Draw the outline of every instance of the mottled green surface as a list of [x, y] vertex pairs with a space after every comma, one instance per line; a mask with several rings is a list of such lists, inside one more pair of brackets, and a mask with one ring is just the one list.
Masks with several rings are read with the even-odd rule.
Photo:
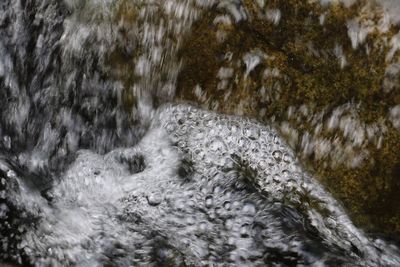
[[[385, 72], [388, 65], [398, 60], [398, 52], [390, 59], [386, 58], [390, 49], [389, 41], [399, 28], [393, 25], [385, 32], [375, 30], [370, 32], [363, 43], [354, 49], [348, 34], [347, 22], [355, 17], [378, 23], [380, 16], [380, 9], [370, 4], [367, 14], [364, 1], [349, 7], [337, 4], [326, 6], [299, 0], [269, 0], [265, 9], [280, 9], [282, 17], [277, 25], [259, 15], [263, 10], [252, 1], [243, 1], [249, 18], [230, 25], [214, 23], [214, 19], [225, 12], [215, 6], [194, 25], [191, 35], [187, 37], [180, 55], [185, 65], [179, 77], [177, 96], [179, 100], [196, 102], [205, 107], [227, 113], [250, 115], [267, 122], [274, 122], [279, 128], [284, 123], [294, 130], [295, 135], [282, 131], [289, 143], [297, 150], [305, 165], [344, 205], [356, 223], [371, 232], [400, 236], [400, 131], [393, 128], [386, 118], [390, 108], [400, 104], [400, 95], [397, 77], [386, 77]], [[326, 128], [327, 121], [335, 109], [346, 103], [352, 105], [358, 123], [363, 130], [381, 121], [383, 141], [363, 141], [361, 145], [354, 145], [341, 131]], [[329, 156], [317, 155], [315, 151], [311, 153], [302, 153], [301, 138], [307, 131], [331, 144], [338, 142], [343, 148], [345, 158], [341, 161], [330, 160]], [[249, 51], [267, 55], [248, 76], [244, 75], [246, 68], [240, 61]], [[235, 70], [226, 88], [218, 90], [218, 72], [221, 67], [228, 67]], [[334, 51], [335, 45], [341, 46], [347, 62], [343, 69]], [[360, 164], [349, 166], [346, 161], [360, 154], [366, 155]], [[263, 77], [263, 73], [266, 68], [279, 70], [279, 75]], [[200, 98], [193, 89], [199, 85], [203, 94]], [[222, 32], [226, 35], [224, 41], [217, 41], [217, 35]], [[387, 87], [387, 79], [394, 79], [395, 86]], [[232, 61], [226, 60], [226, 52], [232, 53]], [[288, 116], [290, 106], [296, 110], [295, 114]], [[306, 115], [300, 112], [302, 106], [307, 108]], [[266, 93], [261, 93], [262, 87], [269, 88]], [[326, 15], [322, 25], [320, 19], [322, 14]], [[349, 113], [349, 118], [355, 117]]]

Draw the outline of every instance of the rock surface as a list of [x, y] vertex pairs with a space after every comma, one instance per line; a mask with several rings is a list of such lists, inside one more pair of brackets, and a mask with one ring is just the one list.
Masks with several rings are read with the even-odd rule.
[[198, 103], [205, 108], [231, 114], [248, 115], [276, 125], [306, 165], [346, 207], [357, 224], [370, 231], [400, 237], [400, 138], [398, 109], [400, 104], [399, 68], [399, 34], [398, 19], [392, 11], [394, 3], [389, 1], [318, 1], [277, 0], [273, 1], [221, 1], [204, 14], [194, 25], [191, 33], [185, 40], [180, 54], [184, 65], [178, 78], [177, 99]]

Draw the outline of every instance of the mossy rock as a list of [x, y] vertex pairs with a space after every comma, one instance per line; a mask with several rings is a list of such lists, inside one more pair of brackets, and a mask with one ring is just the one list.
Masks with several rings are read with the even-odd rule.
[[[207, 108], [221, 112], [252, 116], [268, 123], [274, 123], [298, 153], [304, 164], [344, 205], [357, 225], [361, 226], [369, 232], [388, 234], [400, 238], [400, 179], [400, 131], [394, 128], [387, 118], [390, 108], [400, 104], [400, 94], [397, 75], [388, 76], [388, 67], [399, 62], [399, 52], [394, 52], [389, 59], [390, 41], [400, 29], [393, 24], [385, 30], [378, 29], [383, 10], [372, 2], [359, 1], [351, 6], [340, 4], [322, 5], [317, 1], [285, 0], [269, 1], [263, 8], [254, 1], [243, 1], [242, 7], [247, 18], [234, 22], [233, 16], [229, 16], [231, 23], [227, 22], [227, 12], [217, 6], [212, 7], [192, 28], [192, 32], [185, 40], [180, 53], [184, 66], [178, 78], [177, 100], [195, 102]], [[352, 20], [368, 28], [368, 34], [356, 42], [349, 37], [349, 24]], [[249, 55], [259, 61], [250, 71], [244, 58]], [[314, 143], [314, 149], [306, 149], [304, 140], [308, 136]], [[386, 86], [388, 78], [393, 80], [391, 89]], [[277, 14], [276, 19], [267, 14]], [[222, 77], [225, 70], [229, 77]], [[331, 121], [338, 119], [337, 126]]]

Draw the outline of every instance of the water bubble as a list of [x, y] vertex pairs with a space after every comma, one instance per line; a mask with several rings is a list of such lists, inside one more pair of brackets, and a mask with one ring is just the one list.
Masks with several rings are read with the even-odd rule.
[[223, 203], [223, 207], [227, 210], [229, 211], [231, 207], [231, 205], [230, 201], [226, 201]]
[[268, 166], [268, 165], [267, 161], [263, 160], [260, 160], [258, 163], [258, 167], [262, 170], [266, 170]]
[[165, 127], [168, 132], [174, 132], [176, 128], [174, 123], [169, 123], [165, 126], [167, 127]]
[[240, 129], [240, 126], [237, 125], [236, 122], [232, 122], [234, 121], [230, 122], [229, 122], [227, 126], [228, 126], [228, 130], [233, 134], [238, 133]]
[[223, 151], [225, 146], [224, 142], [222, 141], [220, 137], [216, 137], [216, 138], [212, 140], [209, 144], [210, 150], [214, 152], [219, 151]]
[[217, 128], [221, 131], [225, 129], [226, 126], [227, 128], [226, 121], [224, 120], [219, 120], [218, 122], [217, 120], [216, 127]]
[[289, 170], [283, 170], [282, 172], [282, 176], [286, 179], [290, 178], [291, 174]]
[[214, 195], [215, 195], [219, 194], [222, 190], [223, 189], [219, 186], [215, 186], [217, 187], [214, 187]]
[[280, 175], [279, 174], [275, 174], [274, 176], [273, 174], [273, 181], [277, 183], [281, 183], [282, 180]]
[[246, 203], [243, 207], [242, 212], [247, 215], [254, 215], [256, 213], [256, 209], [254, 204], [250, 203]]
[[192, 216], [190, 216], [186, 218], [186, 223], [189, 225], [194, 225], [196, 221], [196, 218]]
[[227, 230], [231, 230], [234, 226], [234, 223], [232, 219], [229, 219], [225, 221], [225, 227]]
[[200, 231], [204, 231], [207, 230], [207, 223], [205, 222], [200, 222], [198, 226], [198, 227]]
[[185, 148], [187, 145], [186, 141], [181, 140], [178, 142], [178, 146], [181, 148]]
[[254, 127], [255, 126], [250, 125], [250, 126], [245, 128], [244, 131], [244, 135], [247, 137], [252, 140], [257, 140], [260, 136], [260, 134], [259, 129]]
[[162, 203], [162, 198], [160, 194], [158, 193], [153, 193], [147, 196], [147, 198], [148, 204], [152, 206], [156, 206]]
[[246, 238], [248, 238], [250, 236], [249, 225], [247, 224], [243, 224], [245, 225], [242, 225], [240, 229], [240, 233], [241, 237]]
[[239, 148], [243, 149], [244, 150], [248, 150], [250, 143], [249, 139], [248, 139], [244, 137], [240, 137], [240, 139], [238, 141]]
[[272, 155], [273, 155], [274, 158], [278, 163], [282, 161], [283, 154], [282, 151], [278, 150], [275, 150]]
[[211, 208], [213, 205], [213, 197], [211, 196], [207, 196], [205, 200], [205, 204], [206, 208]]
[[277, 145], [280, 145], [281, 141], [279, 137], [275, 135], [273, 137], [273, 143]]
[[213, 118], [209, 116], [207, 118], [203, 120], [203, 125], [207, 128], [211, 128], [213, 124]]
[[289, 154], [287, 153], [285, 153], [283, 157], [283, 161], [286, 163], [290, 163], [291, 162], [291, 158]]
[[219, 207], [218, 207], [216, 208], [215, 209], [215, 213], [218, 217], [222, 218], [224, 213], [224, 212], [223, 208]]
[[234, 201], [232, 204], [232, 208], [237, 211], [240, 211], [241, 207], [241, 205], [239, 201]]
[[274, 158], [270, 156], [266, 159], [266, 161], [269, 167], [271, 167], [275, 166], [276, 162]]

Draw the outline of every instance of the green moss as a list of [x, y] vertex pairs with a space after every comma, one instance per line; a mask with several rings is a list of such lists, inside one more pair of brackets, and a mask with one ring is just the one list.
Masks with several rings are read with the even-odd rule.
[[[360, 122], [367, 124], [376, 122], [386, 117], [389, 108], [400, 103], [400, 93], [398, 89], [385, 94], [382, 88], [387, 64], [385, 57], [388, 50], [383, 41], [382, 34], [389, 39], [400, 29], [393, 27], [386, 33], [371, 32], [363, 44], [353, 50], [347, 31], [347, 21], [359, 14], [365, 2], [361, 1], [357, 4], [347, 8], [339, 4], [325, 7], [299, 0], [280, 0], [268, 1], [268, 8], [278, 8], [283, 14], [278, 26], [259, 17], [259, 8], [251, 0], [243, 2], [251, 18], [228, 27], [214, 24], [213, 19], [222, 12], [213, 8], [193, 26], [193, 34], [186, 38], [180, 55], [186, 65], [178, 78], [177, 99], [194, 101], [213, 109], [212, 102], [216, 102], [218, 112], [235, 113], [238, 103], [244, 103], [242, 110], [245, 114], [270, 122], [273, 117], [278, 124], [283, 121], [287, 122], [301, 134], [314, 132], [316, 126], [306, 119], [287, 118], [288, 107], [298, 107], [305, 105], [313, 108], [313, 113], [324, 112], [326, 118], [334, 108], [349, 102], [360, 103], [358, 113]], [[335, 166], [326, 164], [325, 159], [316, 159], [315, 154], [304, 158], [304, 164], [344, 205], [355, 222], [369, 231], [390, 234], [400, 237], [400, 182], [400, 132], [390, 127], [385, 134], [384, 142], [379, 150], [373, 143], [361, 148], [369, 152], [369, 159], [357, 168], [351, 168], [342, 164]], [[236, 67], [235, 78], [229, 81], [231, 93], [229, 97], [225, 99], [226, 90], [217, 90], [218, 79], [216, 78], [219, 68], [231, 64], [222, 59], [227, 52], [233, 53], [233, 59], [241, 59], [248, 51], [260, 50], [273, 59], [264, 61], [245, 79], [243, 75], [245, 67]], [[335, 45], [340, 45], [348, 64], [342, 68], [334, 52]], [[262, 85], [273, 88], [275, 84], [280, 84], [280, 91], [271, 90], [268, 99], [260, 95], [259, 91]], [[262, 73], [266, 67], [279, 69], [281, 76], [263, 78]], [[321, 137], [331, 140], [337, 137], [342, 139], [341, 133], [322, 129]], [[192, 90], [198, 83], [208, 96], [201, 100], [196, 97]], [[227, 34], [225, 42], [216, 42], [217, 30], [223, 30]], [[325, 22], [321, 26], [320, 15], [325, 15]], [[259, 115], [260, 109], [265, 109], [265, 113]], [[372, 18], [377, 21], [378, 15]]]

